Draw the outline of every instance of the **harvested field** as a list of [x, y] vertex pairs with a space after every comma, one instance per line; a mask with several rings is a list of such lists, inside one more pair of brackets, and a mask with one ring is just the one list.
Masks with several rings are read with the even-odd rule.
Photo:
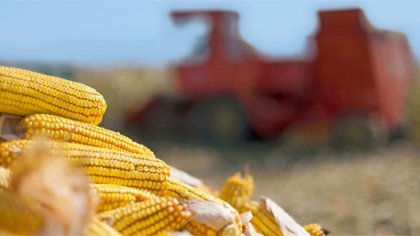
[[268, 151], [261, 152], [257, 150], [228, 151], [222, 152], [208, 148], [192, 148], [167, 144], [162, 144], [155, 149], [159, 157], [167, 162], [204, 179], [208, 183], [218, 189], [226, 178], [248, 164], [255, 178], [256, 188], [255, 200], [260, 195], [265, 195], [275, 200], [302, 224], [317, 222], [331, 230], [336, 235], [420, 235], [420, 174], [420, 151], [408, 144], [396, 144], [388, 147], [365, 153], [319, 153], [313, 156], [299, 157], [298, 160], [274, 148]]

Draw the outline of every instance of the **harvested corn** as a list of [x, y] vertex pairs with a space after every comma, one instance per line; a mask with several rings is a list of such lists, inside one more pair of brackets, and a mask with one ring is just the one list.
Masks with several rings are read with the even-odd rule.
[[113, 228], [109, 226], [109, 225], [102, 221], [101, 221], [95, 217], [93, 217], [93, 218], [90, 222], [87, 232], [83, 235], [86, 236], [121, 236], [121, 234]]
[[186, 200], [198, 200], [212, 202], [217, 204], [224, 208], [231, 214], [232, 214], [232, 218], [230, 222], [237, 228], [240, 233], [242, 226], [240, 219], [239, 213], [229, 204], [209, 193], [203, 190], [180, 182], [175, 180], [169, 179], [166, 191], [166, 196], [178, 198]]
[[[143, 159], [135, 158], [130, 153], [78, 144], [62, 142], [48, 142], [48, 149], [55, 155], [62, 155], [72, 163], [84, 167], [88, 175], [94, 183], [105, 184], [114, 184], [131, 187], [137, 187], [143, 189], [147, 189], [157, 194], [163, 194], [163, 190], [169, 177], [169, 167], [161, 160], [154, 158], [153, 159], [147, 158]], [[0, 166], [8, 167], [25, 149], [29, 148], [37, 141], [29, 140], [17, 140], [15, 141], [5, 142], [0, 144]]]
[[[0, 233], [50, 235], [116, 236], [121, 235], [189, 235], [255, 235], [259, 233], [265, 235], [282, 235], [287, 230], [295, 235], [325, 236], [328, 232], [315, 223], [301, 227], [282, 209], [269, 199], [264, 198], [259, 202], [252, 201], [254, 186], [253, 177], [246, 173], [237, 173], [227, 180], [219, 195], [200, 180], [182, 171], [168, 165], [156, 157], [150, 149], [116, 132], [96, 126], [101, 120], [107, 106], [102, 96], [93, 89], [81, 84], [24, 70], [0, 66], [0, 113], [9, 113], [16, 116], [6, 122], [0, 122], [0, 128], [9, 121], [8, 132], [0, 141], [0, 211], [3, 215], [0, 219]], [[36, 139], [41, 136], [51, 139], [42, 141]]]
[[262, 206], [257, 202], [252, 201], [248, 204], [247, 208], [251, 211], [253, 216], [251, 220], [252, 225], [253, 225], [257, 232], [262, 234], [265, 235], [282, 236], [283, 235], [281, 231], [280, 227], [275, 220], [274, 216], [269, 212], [268, 212], [266, 208]]
[[28, 198], [36, 204], [38, 211], [44, 222], [42, 235], [81, 235], [86, 229], [90, 218], [94, 216], [97, 199], [95, 195], [89, 186], [89, 178], [80, 168], [70, 165], [68, 161], [62, 156], [56, 155], [50, 150], [47, 142], [43, 141], [38, 141], [26, 149], [21, 154], [22, 158], [13, 163], [11, 167], [11, 177], [8, 191], [18, 198]]
[[14, 196], [8, 193], [0, 193], [0, 234], [25, 235], [32, 235], [39, 232], [42, 228], [43, 220], [38, 212], [34, 208], [33, 202], [26, 200], [21, 199]]
[[99, 203], [96, 210], [97, 212], [101, 212], [111, 210], [117, 208], [122, 207], [131, 203], [148, 200], [158, 197], [150, 192], [146, 191], [136, 188], [127, 187], [118, 185], [104, 184], [91, 184], [91, 188], [92, 187], [99, 197]]
[[185, 225], [184, 229], [186, 230], [193, 235], [202, 235], [213, 236], [217, 236], [218, 232], [214, 229], [209, 226], [206, 225], [199, 222], [194, 221], [190, 221]]
[[230, 204], [240, 212], [244, 212], [243, 206], [251, 200], [254, 189], [254, 181], [252, 176], [246, 173], [242, 174], [240, 173], [236, 173], [227, 180], [221, 189], [219, 197], [224, 200]]
[[56, 77], [41, 74], [22, 69], [0, 66], [0, 112], [24, 116], [37, 113], [43, 113], [54, 114], [92, 124], [99, 124], [101, 121], [106, 109], [106, 103], [102, 95], [94, 89], [80, 83], [70, 81]]
[[29, 139], [35, 136], [45, 136], [58, 141], [65, 141], [88, 145], [92, 146], [131, 152], [142, 156], [155, 157], [152, 151], [144, 146], [133, 141], [129, 138], [118, 133], [107, 129], [90, 124], [58, 116], [46, 114], [33, 114], [35, 115], [30, 115], [22, 119], [18, 128], [22, 136], [23, 139]]
[[329, 231], [322, 228], [321, 225], [317, 224], [309, 224], [304, 226], [305, 230], [312, 236], [325, 236], [329, 234]]
[[106, 222], [124, 235], [156, 235], [165, 232], [181, 229], [191, 216], [191, 214], [188, 210], [186, 205], [174, 198], [157, 198], [137, 203], [134, 203], [127, 206], [110, 211], [104, 212], [97, 215], [99, 219]]

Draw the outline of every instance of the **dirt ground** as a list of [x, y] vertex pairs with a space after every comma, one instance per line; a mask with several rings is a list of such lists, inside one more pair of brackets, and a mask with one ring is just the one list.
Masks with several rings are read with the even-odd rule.
[[176, 145], [172, 143], [162, 143], [152, 146], [159, 158], [202, 179], [208, 184], [219, 190], [225, 178], [242, 169], [245, 165], [249, 166], [256, 182], [256, 190], [254, 200], [263, 195], [271, 198], [284, 208], [301, 224], [317, 222], [333, 232], [333, 235], [420, 235], [420, 150], [409, 144], [402, 143], [363, 153], [336, 153], [329, 151], [325, 151], [302, 156], [291, 155], [275, 147], [245, 147], [240, 150], [220, 151], [207, 147]]

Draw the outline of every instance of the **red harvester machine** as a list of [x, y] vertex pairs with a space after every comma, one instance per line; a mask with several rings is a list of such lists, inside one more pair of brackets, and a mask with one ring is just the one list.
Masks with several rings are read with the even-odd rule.
[[238, 14], [230, 11], [178, 11], [170, 14], [175, 22], [184, 22], [190, 20], [201, 19], [209, 24], [209, 31], [196, 48], [193, 55], [185, 61], [175, 66], [176, 80], [179, 92], [177, 96], [158, 96], [140, 110], [130, 114], [128, 118], [128, 124], [142, 127], [152, 132], [192, 133], [218, 143], [231, 143], [248, 138], [250, 134], [263, 139], [271, 139], [286, 131], [311, 126], [325, 126], [330, 132], [334, 141], [341, 142], [355, 141], [365, 145], [380, 137], [387, 137], [400, 131], [404, 121], [403, 107], [409, 83], [414, 71], [410, 49], [404, 34], [374, 28], [368, 21], [360, 9], [319, 11], [319, 26], [314, 36], [310, 38], [307, 59], [269, 59], [259, 54], [240, 37], [238, 30]]

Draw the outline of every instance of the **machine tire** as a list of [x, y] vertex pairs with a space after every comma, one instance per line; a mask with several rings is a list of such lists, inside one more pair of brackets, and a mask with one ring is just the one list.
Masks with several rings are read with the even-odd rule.
[[332, 134], [332, 139], [331, 139], [333, 148], [340, 150], [367, 150], [376, 146], [383, 145], [387, 142], [388, 138], [388, 134], [385, 127], [378, 120], [373, 117], [366, 114], [349, 114], [344, 116], [336, 121], [333, 127]]
[[251, 135], [250, 126], [245, 112], [239, 103], [232, 98], [228, 97], [221, 98], [216, 98], [203, 101], [196, 103], [190, 112], [187, 121], [189, 125], [189, 132], [192, 137], [198, 138], [202, 141], [217, 146], [234, 146], [243, 143]]

